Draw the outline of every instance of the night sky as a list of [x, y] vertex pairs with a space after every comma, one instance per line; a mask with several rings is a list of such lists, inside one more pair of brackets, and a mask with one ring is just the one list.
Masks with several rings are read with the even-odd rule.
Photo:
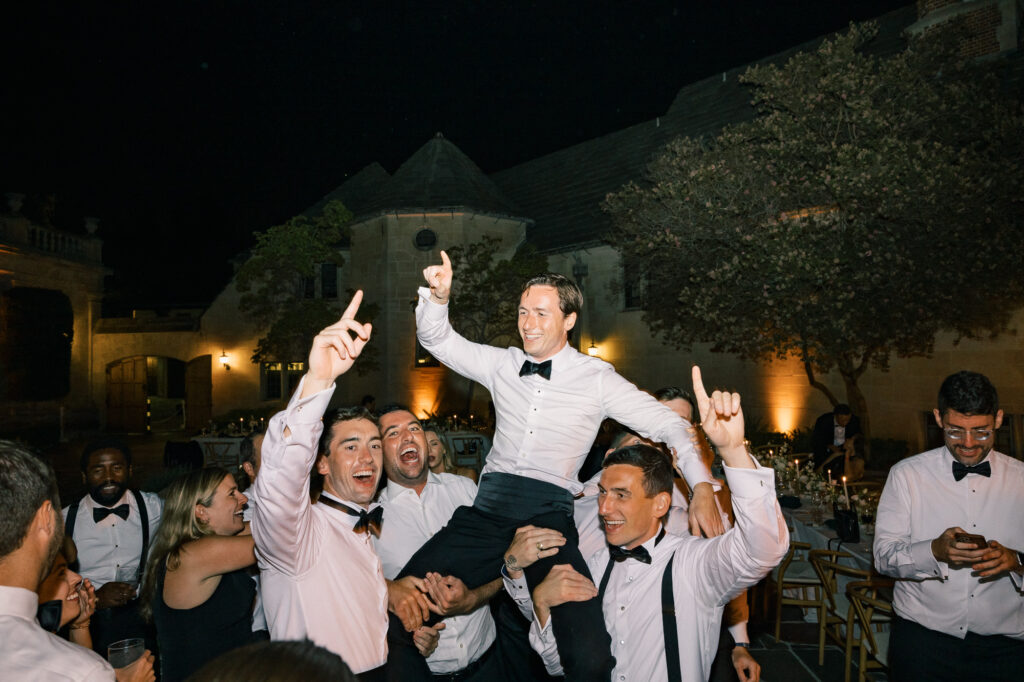
[[310, 205], [367, 164], [377, 160], [390, 173], [439, 130], [489, 173], [665, 113], [681, 86], [907, 4], [907, 0], [650, 1], [436, 2], [250, 2], [26, 2], [0, 13], [0, 52], [3, 56], [2, 154], [0, 192], [24, 192], [30, 215], [43, 196], [57, 195], [56, 225], [81, 232], [83, 215], [99, 216], [105, 263], [116, 271], [108, 285], [109, 313], [120, 305], [201, 304], [209, 302], [231, 276], [227, 258], [251, 245], [251, 232], [279, 223]]

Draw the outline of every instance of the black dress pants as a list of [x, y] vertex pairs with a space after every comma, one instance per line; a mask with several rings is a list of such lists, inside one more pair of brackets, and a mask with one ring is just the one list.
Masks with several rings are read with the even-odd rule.
[[998, 635], [980, 635], [968, 632], [964, 639], [932, 630], [912, 621], [895, 616], [891, 626], [889, 653], [889, 679], [895, 682], [961, 682], [968, 680], [979, 682], [1009, 682], [1024, 679], [1024, 641]]
[[[488, 474], [482, 479], [477, 500], [473, 507], [463, 506], [457, 510], [447, 525], [417, 551], [399, 574], [398, 579], [410, 575], [420, 577], [431, 571], [460, 578], [471, 590], [499, 577], [504, 555], [518, 528], [527, 525], [557, 530], [565, 536], [566, 542], [554, 556], [540, 560], [524, 570], [531, 591], [543, 580], [554, 565], [570, 564], [583, 575], [591, 578], [589, 570], [578, 548], [578, 535], [572, 515], [572, 501], [567, 492], [547, 483], [501, 474]], [[584, 602], [570, 602], [552, 609], [552, 625], [566, 679], [590, 682], [609, 680], [614, 661], [599, 599], [595, 598]], [[411, 680], [424, 679], [425, 661], [415, 662], [409, 652], [412, 637], [392, 619], [389, 634], [389, 670], [393, 665], [392, 679]], [[495, 496], [488, 494], [495, 488], [491, 483], [500, 477], [502, 485], [522, 486], [522, 495], [503, 495], [513, 488], [506, 486]], [[408, 639], [409, 644], [397, 647], [396, 638]], [[502, 509], [497, 509], [495, 500], [504, 500]], [[563, 494], [566, 499], [554, 499]]]

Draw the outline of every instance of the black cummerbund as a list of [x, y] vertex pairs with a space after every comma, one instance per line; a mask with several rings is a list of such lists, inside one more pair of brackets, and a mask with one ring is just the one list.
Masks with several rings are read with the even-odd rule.
[[573, 495], [566, 489], [551, 483], [512, 474], [497, 472], [489, 472], [481, 478], [473, 506], [481, 511], [517, 520], [524, 520], [553, 511], [561, 511], [571, 516], [573, 512]]

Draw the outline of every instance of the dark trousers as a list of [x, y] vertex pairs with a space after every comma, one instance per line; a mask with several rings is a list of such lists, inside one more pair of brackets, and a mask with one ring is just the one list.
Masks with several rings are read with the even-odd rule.
[[890, 634], [889, 661], [889, 679], [895, 682], [914, 682], [926, 680], [930, 682], [960, 682], [967, 680], [982, 682], [1020, 681], [1024, 672], [1024, 641], [998, 635], [978, 635], [970, 632], [962, 639], [926, 628], [916, 623], [896, 616], [893, 621]]
[[[421, 577], [431, 571], [460, 578], [471, 590], [499, 577], [504, 555], [518, 527], [529, 525], [557, 530], [565, 536], [566, 543], [555, 556], [540, 560], [524, 571], [531, 590], [544, 579], [553, 565], [570, 564], [582, 574], [590, 578], [590, 572], [578, 548], [578, 536], [572, 516], [572, 502], [566, 491], [545, 483], [508, 475], [489, 474], [483, 478], [476, 503], [471, 507], [459, 507], [446, 527], [432, 537], [409, 561], [398, 577], [410, 575]], [[552, 609], [552, 626], [566, 679], [593, 682], [608, 680], [614, 665], [600, 601], [595, 598], [585, 602], [569, 602]], [[395, 664], [394, 679], [408, 680], [421, 679], [426, 665], [418, 666], [408, 654], [408, 645], [389, 653], [389, 667]], [[395, 627], [389, 627], [389, 647], [397, 636], [411, 640], [411, 636]], [[488, 495], [493, 489], [492, 483], [498, 476], [508, 485], [494, 495]], [[553, 488], [565, 495], [568, 501], [555, 499], [559, 493], [550, 493]], [[516, 485], [521, 486], [521, 494], [508, 494]]]

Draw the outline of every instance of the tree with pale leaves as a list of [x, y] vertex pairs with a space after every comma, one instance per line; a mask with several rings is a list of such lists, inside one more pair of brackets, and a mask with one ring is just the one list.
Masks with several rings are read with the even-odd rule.
[[740, 79], [752, 89], [755, 119], [724, 128], [714, 139], [676, 139], [650, 164], [646, 178], [608, 196], [604, 205], [615, 225], [607, 239], [620, 251], [626, 268], [646, 274], [648, 300], [645, 319], [652, 329], [678, 348], [709, 341], [713, 350], [753, 359], [796, 357], [803, 363], [810, 383], [836, 404], [838, 400], [820, 379], [821, 373], [837, 370], [870, 444], [868, 404], [857, 383], [869, 367], [887, 370], [892, 357], [930, 356], [937, 333], [950, 330], [958, 338], [988, 338], [1007, 331], [1012, 314], [1024, 304], [1024, 270], [1021, 266], [1024, 121], [1019, 93], [1007, 92], [999, 78], [999, 61], [975, 62], [957, 57], [955, 36], [934, 32], [912, 40], [906, 50], [882, 59], [863, 50], [877, 33], [875, 25], [858, 25], [781, 65], [753, 65]]

